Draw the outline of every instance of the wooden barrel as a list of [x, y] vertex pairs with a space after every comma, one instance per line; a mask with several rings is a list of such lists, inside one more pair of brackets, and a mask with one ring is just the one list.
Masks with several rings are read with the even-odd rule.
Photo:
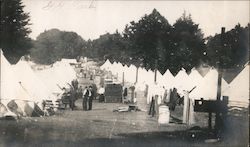
[[169, 122], [170, 116], [170, 112], [168, 106], [162, 105], [160, 106], [159, 107], [159, 114], [158, 123], [161, 124], [168, 124]]

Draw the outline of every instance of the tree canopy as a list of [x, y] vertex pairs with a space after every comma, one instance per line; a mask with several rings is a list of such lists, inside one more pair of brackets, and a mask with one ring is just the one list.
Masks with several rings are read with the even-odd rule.
[[170, 46], [170, 41], [171, 26], [168, 22], [166, 18], [165, 18], [155, 9], [154, 9], [151, 14], [143, 16], [138, 22], [133, 22], [135, 21], [130, 22], [130, 25], [127, 25], [124, 31], [124, 37], [129, 41], [130, 45], [128, 48], [130, 51], [132, 58], [133, 61], [143, 65], [143, 66], [151, 68], [157, 68], [156, 61], [158, 60], [162, 62], [166, 62], [166, 55], [167, 55], [166, 51]]
[[249, 61], [249, 24], [245, 28], [240, 26], [240, 24], [238, 24], [232, 29], [228, 31], [222, 36], [222, 34], [217, 34], [213, 37], [208, 38], [207, 49], [208, 55], [210, 58], [210, 65], [217, 66], [219, 65], [220, 67], [225, 69], [228, 68], [233, 68], [238, 67], [243, 65], [247, 62]]
[[31, 31], [28, 26], [30, 25], [30, 23], [29, 14], [24, 12], [23, 10], [24, 6], [21, 1], [22, 0], [1, 0], [1, 15], [0, 20], [1, 18], [0, 29], [0, 48], [2, 48], [5, 55], [8, 60], [12, 63], [16, 63], [19, 59], [22, 56], [28, 53], [32, 45], [31, 44], [31, 40], [28, 36]]
[[202, 61], [206, 58], [205, 47], [205, 39], [203, 38], [203, 34], [199, 28], [198, 26], [199, 25], [194, 23], [191, 17], [191, 15], [186, 15], [185, 11], [182, 16], [177, 20], [173, 26], [172, 36], [173, 42], [172, 47], [170, 50], [171, 52], [170, 69], [173, 69], [174, 72], [178, 72], [182, 67], [188, 71], [189, 71], [194, 67], [200, 64], [200, 61]]
[[187, 70], [191, 70], [194, 66], [198, 65], [200, 61], [204, 58], [205, 45], [203, 35], [197, 24], [193, 22], [190, 15], [187, 16], [185, 12], [172, 26], [168, 23], [167, 19], [162, 16], [155, 8], [150, 15], [146, 15], [137, 22], [132, 21], [128, 27], [127, 25], [124, 31], [124, 35], [129, 41], [131, 45], [130, 49], [132, 53], [133, 51], [132, 58], [136, 59], [142, 59], [144, 67], [153, 68], [158, 68], [163, 74], [169, 68], [175, 75], [182, 67]]
[[31, 56], [34, 61], [38, 63], [46, 64], [50, 64], [55, 62], [61, 59], [62, 58], [75, 58], [86, 49], [86, 41], [83, 40], [79, 35], [74, 32], [71, 32], [61, 31], [57, 29], [51, 29], [40, 34], [34, 42], [34, 46], [31, 50]]
[[94, 40], [85, 41], [80, 36], [73, 32], [67, 32], [54, 29], [46, 31], [40, 34], [34, 42], [34, 46], [31, 51], [31, 57], [38, 63], [50, 64], [62, 58], [75, 58], [78, 56], [85, 56], [101, 60], [109, 59], [112, 61], [118, 61], [124, 64], [133, 64], [137, 66], [142, 66], [148, 69], [153, 69], [157, 68], [163, 74], [168, 68], [174, 75], [178, 73], [181, 68], [183, 68], [188, 72], [194, 67], [198, 66], [202, 63], [207, 63], [212, 66], [217, 66], [219, 61], [222, 68], [229, 68], [242, 65], [249, 61], [249, 25], [244, 28], [237, 24], [235, 28], [225, 33], [222, 41], [220, 33], [205, 39], [199, 25], [193, 21], [191, 15], [184, 12], [182, 16], [176, 20], [176, 21], [173, 25], [169, 24], [168, 20], [155, 9], [150, 14], [146, 14], [139, 20], [137, 22], [133, 21], [126, 25], [122, 33], [117, 31], [114, 33], [107, 33]]

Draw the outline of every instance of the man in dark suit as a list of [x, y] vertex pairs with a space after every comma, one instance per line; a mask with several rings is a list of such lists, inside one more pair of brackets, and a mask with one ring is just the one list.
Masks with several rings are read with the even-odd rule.
[[92, 103], [94, 95], [94, 92], [92, 86], [89, 86], [89, 100], [88, 98], [89, 109], [87, 110], [92, 110]]
[[89, 96], [89, 91], [87, 85], [83, 91], [83, 100], [82, 107], [83, 105], [83, 110], [87, 111], [88, 109], [87, 108], [87, 104]]

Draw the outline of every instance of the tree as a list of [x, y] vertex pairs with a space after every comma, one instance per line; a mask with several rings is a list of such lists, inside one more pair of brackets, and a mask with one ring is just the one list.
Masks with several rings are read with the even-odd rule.
[[92, 56], [92, 57], [96, 57], [102, 60], [108, 58], [112, 60], [120, 61], [125, 60], [127, 54], [128, 55], [129, 53], [126, 49], [128, 45], [126, 41], [118, 31], [117, 31], [113, 34], [107, 33], [103, 35], [101, 35], [98, 39], [94, 40], [93, 39], [92, 45], [93, 45], [91, 49], [93, 55]]
[[195, 66], [199, 65], [200, 61], [202, 61], [206, 60], [205, 44], [205, 40], [201, 31], [201, 29], [199, 29], [199, 25], [194, 23], [191, 17], [191, 15], [186, 15], [185, 11], [182, 16], [177, 20], [173, 26], [172, 36], [173, 40], [171, 44], [171, 51], [170, 64], [172, 65], [169, 65], [171, 70], [174, 74], [178, 72], [181, 68], [185, 68], [188, 72], [189, 71]]
[[207, 44], [207, 50], [210, 61], [210, 65], [215, 66], [219, 64], [221, 68], [225, 69], [230, 68], [236, 68], [236, 67], [244, 65], [245, 63], [249, 61], [249, 23], [245, 28], [240, 26], [240, 24], [238, 24], [232, 30], [225, 32], [223, 39], [224, 40], [221, 40], [222, 38], [221, 34], [217, 34], [213, 37], [210, 37]]
[[51, 29], [40, 34], [34, 42], [34, 48], [31, 49], [31, 57], [35, 62], [45, 64], [50, 64], [55, 62], [61, 59], [62, 58], [75, 58], [80, 55], [82, 55], [84, 51], [85, 52], [87, 43], [78, 35], [74, 32], [71, 32], [61, 31], [57, 29]]
[[[128, 39], [131, 45], [129, 48], [131, 53], [132, 59], [134, 62], [138, 62], [138, 59], [142, 61], [144, 66], [147, 67], [151, 68], [155, 68], [155, 64], [157, 60], [159, 64], [160, 63], [166, 63], [167, 55], [166, 56], [166, 51], [169, 47], [169, 43], [170, 37], [171, 26], [165, 18], [155, 9], [154, 9], [151, 14], [143, 16], [138, 22], [131, 21], [129, 26], [127, 25], [124, 31], [124, 37]], [[165, 64], [161, 64], [164, 66], [159, 66], [157, 67], [161, 70], [166, 68]]]
[[29, 14], [24, 12], [23, 10], [24, 6], [21, 1], [22, 0], [1, 0], [1, 13], [0, 34], [0, 48], [2, 48], [5, 55], [8, 60], [12, 63], [16, 63], [19, 59], [22, 56], [28, 53], [30, 48], [31, 48], [31, 40], [28, 36], [31, 31], [28, 27], [30, 24]]
[[206, 60], [205, 43], [201, 29], [199, 29], [199, 25], [194, 23], [190, 15], [188, 15], [184, 12], [182, 16], [177, 20], [173, 26], [168, 23], [167, 19], [162, 16], [155, 8], [150, 15], [146, 15], [137, 22], [132, 21], [129, 26], [126, 26], [124, 32], [124, 37], [128, 39], [131, 45], [129, 48], [132, 53], [131, 56], [136, 61], [132, 61], [137, 63], [139, 58], [147, 69], [148, 68], [154, 69], [155, 67], [163, 73], [169, 68], [173, 74], [177, 74], [182, 67], [189, 71], [195, 66], [197, 66], [202, 60]]

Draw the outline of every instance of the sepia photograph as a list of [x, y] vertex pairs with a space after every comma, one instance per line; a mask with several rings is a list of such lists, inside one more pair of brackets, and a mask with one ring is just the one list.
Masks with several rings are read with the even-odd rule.
[[250, 93], [249, 66], [249, 51], [250, 0], [155, 0], [8, 0], [0, 0], [0, 61], [0, 147], [131, 147], [249, 147], [249, 97]]

